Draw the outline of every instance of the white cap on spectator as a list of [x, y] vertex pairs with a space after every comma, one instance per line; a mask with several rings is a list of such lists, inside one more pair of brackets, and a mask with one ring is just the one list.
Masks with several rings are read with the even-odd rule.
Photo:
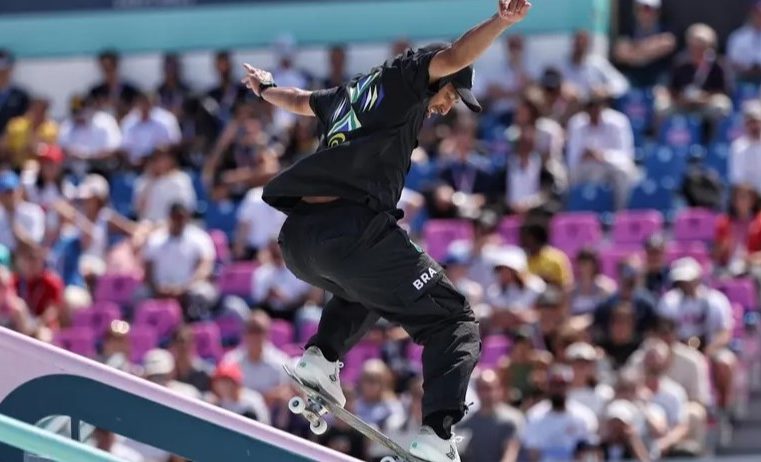
[[527, 269], [527, 258], [525, 252], [520, 248], [513, 246], [505, 246], [497, 249], [492, 253], [487, 255], [488, 260], [494, 268], [501, 267], [505, 267], [513, 270], [519, 273], [524, 273]]
[[79, 199], [98, 198], [104, 200], [108, 198], [110, 191], [109, 185], [106, 179], [100, 175], [96, 174], [89, 174], [85, 178], [79, 186], [77, 190], [77, 196]]
[[662, 5], [662, 1], [660, 0], [636, 0], [637, 4], [645, 6], [648, 6], [652, 8], [660, 9]]
[[757, 100], [753, 100], [746, 102], [743, 106], [743, 114], [746, 119], [760, 121], [761, 119], [761, 101]]
[[88, 290], [81, 287], [71, 285], [66, 287], [64, 291], [64, 303], [69, 311], [75, 311], [86, 308], [92, 305], [92, 298]]
[[676, 260], [672, 263], [669, 275], [672, 282], [688, 282], [698, 280], [702, 275], [702, 269], [700, 263], [691, 257], [687, 257]]
[[143, 362], [145, 376], [164, 375], [171, 374], [175, 367], [175, 359], [169, 351], [162, 349], [152, 349], [146, 353]]
[[609, 404], [605, 412], [606, 419], [616, 419], [628, 424], [633, 424], [636, 418], [637, 412], [635, 406], [629, 401], [618, 399], [620, 400], [615, 400]]
[[588, 343], [584, 342], [576, 342], [567, 347], [565, 353], [568, 360], [574, 360], [595, 361], [597, 358], [597, 352], [593, 346]]

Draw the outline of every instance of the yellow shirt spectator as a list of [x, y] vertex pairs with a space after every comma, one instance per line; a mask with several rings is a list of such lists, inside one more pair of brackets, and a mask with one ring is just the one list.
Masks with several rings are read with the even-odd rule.
[[40, 100], [33, 101], [27, 114], [11, 119], [7, 125], [4, 146], [15, 168], [23, 168], [27, 160], [34, 158], [38, 143], [55, 144], [58, 138], [58, 124], [47, 117], [47, 102]]
[[530, 272], [537, 275], [549, 283], [564, 288], [570, 287], [573, 283], [573, 274], [570, 261], [566, 254], [562, 251], [546, 244], [539, 252], [528, 257], [528, 268]]

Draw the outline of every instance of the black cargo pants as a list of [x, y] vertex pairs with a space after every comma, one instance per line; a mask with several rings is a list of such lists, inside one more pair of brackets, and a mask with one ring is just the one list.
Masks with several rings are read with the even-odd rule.
[[300, 279], [331, 292], [334, 296], [324, 309], [318, 331], [307, 344], [334, 351], [340, 358], [356, 344], [380, 317], [401, 325], [415, 342], [424, 346], [422, 361], [424, 380], [423, 417], [438, 411], [450, 411], [456, 423], [465, 411], [465, 396], [470, 376], [479, 358], [481, 343], [476, 318], [465, 297], [456, 290], [435, 261], [412, 243], [391, 214], [375, 212], [363, 206], [342, 200], [326, 204], [303, 204], [291, 213], [282, 228], [279, 240], [287, 267]]

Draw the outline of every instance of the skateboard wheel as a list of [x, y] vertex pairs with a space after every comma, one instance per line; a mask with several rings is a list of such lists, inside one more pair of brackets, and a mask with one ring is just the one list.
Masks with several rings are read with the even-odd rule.
[[320, 419], [316, 424], [314, 423], [310, 424], [310, 430], [316, 435], [321, 435], [325, 433], [327, 431], [328, 427], [327, 423], [324, 419]]
[[397, 462], [397, 459], [391, 456], [385, 456], [387, 457], [383, 457], [380, 462]]
[[298, 415], [303, 413], [306, 409], [306, 403], [301, 397], [295, 397], [289, 400], [288, 406], [290, 411], [294, 414]]

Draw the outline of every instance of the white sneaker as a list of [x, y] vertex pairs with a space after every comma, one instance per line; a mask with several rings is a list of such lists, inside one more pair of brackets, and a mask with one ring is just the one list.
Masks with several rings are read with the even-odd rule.
[[319, 387], [323, 390], [338, 403], [341, 407], [345, 406], [346, 400], [340, 384], [339, 371], [343, 364], [339, 361], [331, 362], [326, 359], [320, 349], [316, 346], [312, 346], [307, 349], [303, 355], [296, 363], [294, 373], [299, 379], [308, 384], [314, 386]]
[[457, 448], [458, 439], [453, 435], [451, 439], [447, 440], [440, 438], [429, 426], [423, 426], [413, 441], [410, 446], [409, 452], [413, 455], [421, 459], [431, 462], [460, 462], [460, 457]]

